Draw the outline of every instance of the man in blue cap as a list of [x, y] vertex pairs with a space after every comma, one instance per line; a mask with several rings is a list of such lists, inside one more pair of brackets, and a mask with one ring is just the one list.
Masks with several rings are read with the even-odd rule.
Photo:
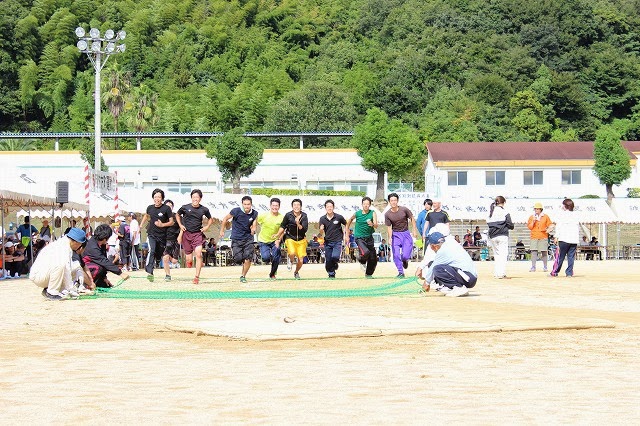
[[42, 293], [44, 297], [50, 300], [63, 300], [69, 298], [73, 290], [72, 265], [72, 256], [75, 251], [79, 249], [86, 240], [85, 232], [79, 228], [72, 228], [67, 234], [54, 242], [49, 244], [42, 249], [34, 262], [29, 275], [29, 279], [43, 289]]
[[474, 264], [470, 256], [462, 246], [454, 241], [447, 241], [442, 233], [438, 232], [433, 232], [428, 237], [428, 241], [432, 250], [436, 253], [432, 263], [427, 267], [427, 261], [423, 260], [416, 271], [416, 277], [426, 280], [423, 285], [424, 291], [429, 291], [431, 282], [435, 282], [437, 286], [435, 290], [445, 293], [446, 296], [455, 297], [464, 296], [468, 294], [469, 289], [474, 287], [477, 281], [477, 272]]

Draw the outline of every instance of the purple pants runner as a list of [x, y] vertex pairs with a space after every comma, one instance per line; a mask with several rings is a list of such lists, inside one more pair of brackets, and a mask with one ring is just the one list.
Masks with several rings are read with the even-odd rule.
[[410, 231], [394, 232], [392, 234], [392, 243], [393, 261], [399, 273], [404, 273], [403, 260], [410, 261], [413, 249], [413, 238]]

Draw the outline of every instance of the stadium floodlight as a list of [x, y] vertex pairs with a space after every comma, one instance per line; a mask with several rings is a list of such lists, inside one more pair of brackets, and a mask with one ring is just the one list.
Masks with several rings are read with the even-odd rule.
[[99, 171], [101, 163], [101, 129], [100, 80], [101, 71], [111, 54], [125, 52], [125, 44], [116, 45], [116, 42], [124, 39], [126, 36], [126, 31], [120, 31], [117, 33], [111, 29], [107, 29], [102, 37], [99, 29], [94, 27], [90, 29], [88, 35], [83, 27], [76, 27], [75, 34], [79, 39], [76, 45], [79, 50], [87, 55], [94, 67], [95, 75], [94, 112], [95, 112], [94, 123], [95, 147], [95, 160], [94, 169]]

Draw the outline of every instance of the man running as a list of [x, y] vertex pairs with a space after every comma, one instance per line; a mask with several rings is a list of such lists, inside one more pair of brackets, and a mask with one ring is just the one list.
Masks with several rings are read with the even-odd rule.
[[242, 264], [242, 273], [239, 280], [243, 283], [247, 283], [246, 276], [255, 256], [254, 237], [257, 227], [257, 220], [258, 215], [257, 211], [252, 208], [252, 198], [249, 196], [243, 196], [241, 200], [242, 208], [238, 207], [233, 208], [222, 220], [220, 231], [220, 238], [223, 238], [227, 222], [232, 219], [231, 242], [232, 253], [235, 263]]
[[[170, 281], [171, 279], [170, 268], [179, 268], [180, 248], [179, 235], [181, 231], [180, 227], [175, 219], [174, 215], [174, 221], [173, 225], [167, 228], [166, 235], [166, 245], [163, 254], [163, 265], [165, 273], [165, 281]], [[173, 200], [166, 200], [165, 203], [173, 212], [174, 206]]]
[[[175, 216], [179, 225], [183, 232], [182, 243], [187, 259], [186, 263], [188, 268], [192, 267], [192, 253], [195, 253], [196, 261], [196, 274], [193, 281], [194, 284], [199, 284], [199, 276], [203, 265], [202, 252], [202, 247], [206, 240], [204, 234], [210, 227], [213, 221], [210, 212], [208, 208], [200, 204], [202, 197], [202, 193], [199, 189], [195, 189], [190, 192], [192, 202], [181, 207]], [[208, 218], [207, 223], [203, 227], [203, 218]]]
[[148, 220], [149, 224], [147, 229], [148, 253], [146, 260], [145, 269], [147, 273], [147, 278], [149, 282], [154, 282], [154, 277], [153, 272], [156, 261], [160, 261], [162, 257], [166, 243], [166, 231], [174, 222], [172, 210], [163, 203], [165, 196], [164, 191], [160, 189], [155, 189], [152, 193], [154, 204], [148, 206], [145, 214], [140, 224], [141, 229]]
[[308, 229], [308, 219], [307, 214], [301, 211], [302, 202], [299, 198], [292, 201], [292, 210], [285, 215], [277, 235], [277, 239], [281, 238], [284, 233], [285, 239], [285, 245], [287, 249], [288, 259], [287, 269], [291, 270], [294, 259], [297, 256], [297, 261], [294, 276], [295, 279], [300, 279], [299, 271], [302, 267], [304, 258], [306, 255], [307, 241], [305, 235]]
[[[377, 216], [375, 211], [370, 209], [373, 200], [367, 196], [362, 199], [362, 209], [355, 212], [347, 222], [346, 225], [347, 230], [355, 219], [354, 231], [355, 241], [357, 246], [361, 268], [365, 270], [365, 278], [372, 278], [378, 262], [378, 259], [375, 248], [374, 240], [372, 236], [376, 229], [377, 223]], [[345, 244], [348, 244], [348, 234], [345, 237]]]
[[281, 258], [281, 254], [280, 245], [281, 241], [278, 237], [278, 232], [284, 217], [279, 211], [280, 207], [280, 198], [272, 198], [270, 201], [270, 211], [261, 213], [258, 216], [257, 222], [261, 227], [258, 237], [258, 243], [262, 260], [264, 262], [271, 262], [271, 269], [269, 275], [270, 280], [275, 280], [277, 271]]
[[408, 268], [413, 249], [413, 238], [412, 234], [409, 230], [409, 223], [412, 227], [414, 236], [418, 234], [414, 218], [412, 213], [407, 207], [398, 205], [399, 196], [395, 193], [390, 193], [387, 198], [391, 207], [385, 214], [385, 224], [388, 230], [389, 239], [391, 243], [394, 263], [397, 268], [398, 272], [397, 278], [405, 278], [404, 270]]
[[334, 279], [339, 265], [340, 256], [342, 252], [342, 241], [349, 239], [349, 234], [345, 230], [346, 221], [343, 216], [334, 212], [334, 201], [330, 199], [324, 203], [326, 214], [320, 217], [319, 222], [319, 234], [324, 236], [325, 258], [325, 269], [330, 279]]

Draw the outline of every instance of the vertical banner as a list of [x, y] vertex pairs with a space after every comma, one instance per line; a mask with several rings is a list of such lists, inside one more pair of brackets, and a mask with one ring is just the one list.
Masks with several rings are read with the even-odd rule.
[[119, 215], [119, 201], [118, 197], [117, 180], [117, 170], [115, 173], [115, 187], [114, 206], [114, 219], [116, 219]]
[[85, 166], [84, 186], [85, 192], [85, 201], [88, 207], [87, 212], [87, 217], [90, 217], [90, 181], [89, 170], [89, 166], [87, 163]]

